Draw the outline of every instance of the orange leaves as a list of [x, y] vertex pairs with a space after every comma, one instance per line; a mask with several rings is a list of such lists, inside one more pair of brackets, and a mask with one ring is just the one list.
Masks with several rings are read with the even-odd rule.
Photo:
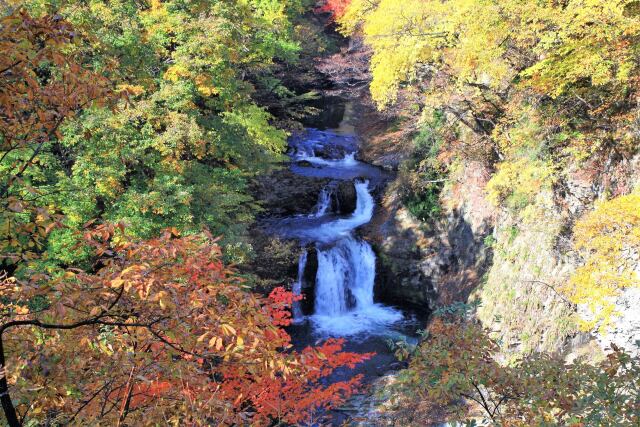
[[518, 360], [504, 361], [498, 345], [478, 323], [453, 315], [433, 319], [425, 340], [412, 351], [409, 368], [398, 377], [399, 381], [393, 387], [407, 399], [420, 399], [420, 405], [446, 407], [448, 412], [457, 409], [456, 419], [462, 421], [469, 417], [469, 404], [483, 410], [483, 416], [493, 424], [508, 426], [569, 425], [637, 425], [639, 420], [640, 396], [637, 390], [640, 383], [640, 362], [616, 348], [602, 363], [586, 363], [579, 359], [568, 365], [561, 355], [553, 356], [537, 353]]
[[[357, 389], [359, 378], [326, 386], [321, 383], [338, 367], [352, 367], [371, 356], [343, 352], [341, 340], [331, 340], [321, 346], [297, 353], [290, 350], [290, 336], [280, 327], [290, 323], [288, 308], [295, 298], [290, 292], [275, 288], [269, 298], [247, 292], [237, 274], [222, 263], [220, 249], [208, 235], [179, 236], [170, 230], [157, 239], [139, 242], [125, 240], [123, 228], [104, 223], [84, 231], [86, 243], [97, 255], [98, 271], [73, 270], [54, 278], [33, 276], [31, 281], [7, 280], [0, 297], [9, 302], [0, 308], [13, 314], [3, 324], [6, 350], [12, 357], [11, 391], [18, 401], [37, 402], [42, 414], [55, 410], [65, 417], [80, 409], [77, 420], [82, 423], [115, 423], [123, 413], [129, 424], [184, 422], [185, 413], [196, 426], [214, 418], [222, 425], [242, 424], [269, 425], [276, 419], [291, 424], [306, 420], [317, 410], [342, 402]], [[20, 300], [35, 301], [36, 294], [43, 302], [37, 311], [26, 310]], [[50, 365], [46, 377], [40, 374], [43, 364]], [[49, 396], [67, 396], [63, 401], [45, 398]], [[17, 382], [17, 378], [28, 378], [28, 385]], [[33, 359], [42, 361], [40, 365], [26, 362]], [[85, 408], [81, 402], [93, 399]], [[25, 327], [10, 322], [20, 320]], [[102, 407], [113, 408], [103, 413]]]
[[[0, 27], [2, 43], [0, 47], [0, 109], [3, 113], [0, 117], [0, 132], [17, 146], [38, 143], [51, 137], [63, 119], [88, 106], [91, 102], [100, 101], [110, 95], [109, 82], [100, 76], [83, 68], [64, 51], [65, 46], [74, 43], [74, 32], [70, 25], [63, 20], [49, 16], [34, 19], [25, 12], [17, 12], [16, 14], [3, 18]], [[47, 68], [52, 76], [44, 80], [37, 75]]]

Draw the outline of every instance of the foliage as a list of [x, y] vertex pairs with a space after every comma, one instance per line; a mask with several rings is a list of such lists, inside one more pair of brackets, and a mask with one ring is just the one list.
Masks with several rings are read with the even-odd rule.
[[[304, 11], [307, 3], [296, 0], [247, 1], [152, 2], [148, 5], [134, 1], [108, 3], [98, 0], [87, 2], [67, 0], [53, 2], [27, 1], [15, 5], [16, 12], [3, 22], [3, 33], [19, 27], [14, 21], [22, 19], [26, 25], [1, 47], [4, 64], [29, 50], [37, 53], [36, 37], [44, 39], [43, 30], [60, 33], [48, 39], [47, 48], [13, 70], [2, 69], [4, 99], [35, 101], [25, 105], [52, 116], [38, 118], [43, 121], [62, 120], [40, 137], [20, 135], [31, 146], [1, 151], [3, 171], [20, 166], [15, 163], [35, 154], [27, 169], [19, 175], [34, 191], [41, 192], [33, 208], [65, 214], [64, 224], [74, 229], [94, 217], [127, 222], [131, 233], [147, 238], [170, 226], [196, 233], [202, 225], [225, 237], [225, 244], [240, 239], [259, 208], [248, 194], [247, 184], [254, 175], [270, 168], [285, 148], [286, 132], [273, 126], [274, 118], [254, 97], [273, 76], [277, 63], [294, 64], [299, 48], [293, 21]], [[270, 94], [269, 108], [282, 104], [294, 110], [297, 94], [283, 89]], [[66, 254], [59, 252], [61, 234], [54, 234], [49, 243], [52, 262], [62, 262]], [[101, 98], [111, 88], [112, 109], [90, 102], [88, 98]], [[39, 76], [30, 87], [16, 85], [27, 71]], [[7, 148], [11, 146], [11, 129], [1, 129]], [[37, 28], [46, 22], [52, 22], [60, 28]], [[39, 117], [34, 109], [28, 117]], [[62, 92], [75, 96], [60, 97]]]
[[440, 214], [442, 210], [441, 209], [439, 200], [440, 190], [437, 186], [430, 186], [429, 188], [423, 189], [420, 193], [411, 195], [404, 200], [404, 204], [414, 217], [424, 222], [437, 218]]
[[615, 300], [625, 288], [640, 287], [640, 276], [637, 271], [637, 256], [640, 245], [640, 195], [637, 191], [631, 194], [599, 202], [593, 211], [589, 212], [578, 221], [574, 228], [576, 247], [585, 256], [585, 263], [574, 274], [570, 282], [564, 290], [572, 301], [577, 304], [586, 304], [591, 314], [590, 319], [585, 319], [583, 326], [590, 330], [597, 325], [602, 331], [606, 331], [615, 315]]
[[[345, 34], [360, 34], [373, 51], [371, 95], [380, 108], [386, 108], [397, 101], [400, 92], [422, 96], [425, 111], [442, 111], [449, 126], [466, 129], [448, 137], [443, 150], [451, 150], [455, 156], [468, 159], [481, 154], [485, 161], [509, 162], [503, 167], [513, 172], [529, 159], [534, 161], [520, 183], [535, 185], [539, 178], [550, 177], [549, 164], [559, 168], [586, 159], [604, 149], [615, 149], [627, 156], [638, 150], [638, 122], [630, 96], [637, 92], [637, 45], [634, 41], [640, 31], [640, 19], [636, 0], [595, 1], [530, 2], [518, 0], [495, 2], [480, 0], [425, 1], [353, 0], [339, 21]], [[503, 188], [492, 190], [495, 200], [525, 204], [535, 189], [524, 192], [507, 188], [512, 172], [502, 176]]]
[[499, 163], [497, 170], [487, 185], [488, 198], [495, 206], [504, 206], [516, 211], [520, 210], [534, 202], [536, 196], [544, 189], [549, 190], [554, 182], [554, 166], [546, 162], [521, 159], [516, 161]]
[[413, 141], [413, 151], [409, 159], [401, 165], [401, 170], [404, 181], [405, 193], [403, 203], [412, 214], [421, 221], [429, 221], [437, 218], [441, 214], [440, 195], [443, 187], [444, 179], [443, 166], [437, 157], [443, 140], [441, 133], [444, 120], [442, 114], [435, 112], [431, 118], [422, 123], [420, 131]]
[[402, 82], [410, 82], [421, 74], [443, 72], [450, 76], [454, 90], [465, 91], [475, 85], [499, 90], [518, 76], [527, 85], [551, 95], [557, 96], [578, 86], [584, 79], [596, 86], [623, 84], [634, 70], [633, 59], [637, 49], [632, 40], [640, 30], [640, 24], [634, 1], [604, 1], [528, 2], [517, 0], [498, 3], [483, 0], [423, 1], [413, 0], [400, 3], [389, 0], [357, 0], [352, 2], [341, 20], [345, 32], [350, 33], [361, 25], [366, 41], [374, 48], [372, 93], [375, 100], [383, 107], [394, 100]]
[[316, 12], [321, 13], [331, 13], [334, 20], [340, 19], [346, 12], [347, 8], [351, 2], [351, 0], [326, 0], [322, 6], [316, 8]]
[[268, 299], [248, 292], [234, 271], [222, 264], [220, 248], [209, 235], [178, 236], [176, 230], [166, 231], [161, 237], [147, 241], [133, 241], [127, 237], [123, 226], [103, 225], [86, 229], [83, 240], [93, 253], [95, 272], [76, 269], [58, 270], [46, 274], [34, 272], [25, 279], [4, 278], [1, 290], [0, 361], [5, 368], [5, 376], [0, 382], [1, 397], [7, 420], [14, 421], [13, 404], [24, 422], [47, 424], [120, 424], [125, 423], [151, 425], [158, 423], [205, 425], [213, 418], [222, 426], [250, 422], [254, 425], [269, 425], [274, 421], [293, 424], [307, 420], [318, 409], [338, 404], [351, 395], [359, 381], [358, 377], [324, 386], [322, 381], [338, 367], [354, 365], [370, 356], [341, 352], [341, 340], [330, 340], [321, 345], [298, 352], [291, 351], [290, 338], [282, 328], [290, 324], [291, 316], [288, 308], [295, 297], [280, 288], [274, 289]]
[[418, 400], [430, 401], [440, 405], [458, 405], [458, 419], [468, 425], [473, 425], [474, 420], [465, 420], [468, 412], [460, 399], [475, 403], [482, 410], [483, 416], [494, 424], [507, 426], [562, 425], [632, 426], [638, 424], [640, 363], [617, 348], [599, 365], [593, 366], [579, 361], [568, 365], [561, 359], [539, 354], [523, 359], [510, 366], [504, 366], [497, 362], [498, 346], [477, 323], [467, 322], [456, 316], [435, 317], [430, 326], [427, 337], [422, 344], [409, 353], [401, 351], [400, 356], [411, 356], [408, 369], [400, 373], [397, 391]]
[[[411, 0], [400, 2], [389, 0], [353, 0], [338, 21], [342, 32], [361, 38], [371, 50], [371, 96], [380, 109], [407, 109], [406, 99], [417, 99], [424, 118], [437, 110], [443, 117], [444, 136], [435, 158], [441, 159], [443, 177], [453, 164], [472, 170], [477, 161], [490, 173], [485, 195], [496, 209], [494, 218], [528, 228], [530, 241], [499, 238], [487, 285], [482, 290], [484, 306], [479, 313], [485, 324], [492, 323], [503, 337], [508, 336], [508, 346], [528, 351], [549, 350], [574, 329], [566, 315], [576, 307], [545, 291], [533, 291], [529, 279], [549, 282], [560, 290], [569, 262], [549, 259], [555, 254], [567, 252], [561, 245], [575, 214], [570, 183], [578, 175], [591, 183], [624, 168], [630, 177], [634, 172], [631, 159], [640, 151], [637, 99], [639, 78], [637, 38], [640, 34], [640, 9], [636, 0], [495, 1], [477, 0]], [[612, 299], [638, 279], [621, 259], [628, 254], [618, 247], [619, 233], [600, 227], [602, 251], [581, 240], [591, 240], [580, 227], [576, 230], [577, 248], [584, 254], [586, 262], [566, 288], [572, 302], [589, 305], [593, 315], [584, 326], [605, 326], [613, 311]], [[418, 179], [407, 179], [405, 184], [408, 207], [421, 218], [428, 218], [436, 196], [431, 191], [416, 191]], [[632, 177], [604, 181], [605, 189], [619, 195], [630, 192], [634, 181]], [[633, 222], [632, 203], [614, 224], [622, 230], [626, 220]], [[503, 324], [492, 321], [507, 306]], [[477, 203], [470, 209], [489, 209]]]
[[[109, 92], [107, 81], [99, 75], [80, 66], [74, 56], [66, 54], [65, 49], [74, 43], [74, 29], [67, 23], [54, 17], [33, 18], [23, 12], [2, 18], [0, 22], [0, 114], [0, 251], [2, 255], [1, 265], [11, 264], [23, 258], [29, 258], [44, 245], [44, 239], [57, 219], [54, 211], [39, 201], [49, 196], [50, 188], [39, 188], [51, 174], [51, 168], [39, 166], [46, 161], [52, 161], [47, 152], [58, 148], [51, 142], [60, 137], [60, 127], [65, 120], [76, 115], [83, 109], [103, 101]], [[39, 169], [37, 173], [31, 172], [35, 168]]]
[[[303, 10], [297, 1], [150, 2], [63, 1], [50, 3], [33, 1], [15, 8], [3, 3], [0, 30], [0, 248], [2, 259], [0, 266], [0, 401], [8, 425], [155, 425], [160, 424], [225, 425], [311, 422], [317, 411], [340, 403], [354, 392], [361, 377], [327, 384], [327, 378], [336, 368], [351, 367], [371, 356], [343, 352], [341, 339], [294, 352], [285, 329], [291, 318], [288, 308], [296, 297], [278, 287], [267, 297], [252, 293], [236, 272], [225, 265], [221, 248], [209, 232], [195, 232], [204, 224], [217, 233], [238, 234], [258, 209], [246, 192], [247, 180], [279, 158], [287, 134], [271, 125], [272, 116], [252, 99], [254, 89], [250, 75], [267, 74], [274, 61], [294, 61], [298, 46], [291, 36], [291, 19]], [[123, 220], [117, 227], [104, 219]], [[243, 254], [231, 253], [230, 258], [241, 259]]]

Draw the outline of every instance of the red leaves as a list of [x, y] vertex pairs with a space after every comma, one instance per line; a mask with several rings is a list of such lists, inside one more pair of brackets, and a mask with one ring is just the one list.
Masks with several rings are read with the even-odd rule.
[[[5, 312], [14, 313], [15, 319], [37, 322], [30, 326], [48, 324], [42, 332], [36, 327], [12, 327], [5, 332], [10, 353], [21, 357], [13, 360], [11, 378], [29, 378], [29, 387], [22, 389], [14, 385], [12, 391], [17, 400], [35, 404], [43, 414], [53, 410], [71, 415], [90, 399], [78, 416], [82, 423], [114, 423], [123, 413], [129, 424], [183, 420], [184, 414], [189, 414], [190, 423], [200, 424], [214, 418], [224, 425], [238, 424], [269, 425], [275, 420], [293, 424], [309, 419], [316, 410], [341, 403], [358, 388], [359, 378], [330, 385], [322, 385], [336, 368], [353, 366], [371, 356], [342, 352], [343, 340], [331, 340], [315, 348], [310, 347], [299, 353], [291, 350], [290, 337], [282, 327], [291, 324], [290, 305], [298, 298], [281, 288], [275, 288], [267, 299], [247, 291], [235, 271], [224, 265], [220, 248], [206, 235], [176, 236], [172, 231], [149, 241], [128, 241], [122, 227], [103, 223], [85, 231], [85, 245], [99, 255], [96, 265], [103, 266], [96, 272], [74, 270], [51, 278], [33, 275], [33, 282], [18, 283], [7, 281], [0, 291]], [[56, 302], [38, 312], [20, 311], [20, 301], [30, 300], [37, 295]], [[57, 360], [43, 377], [38, 367], [27, 360]], [[120, 408], [103, 414], [102, 407]], [[30, 390], [42, 390], [34, 395]]]
[[342, 17], [345, 13], [347, 8], [351, 2], [351, 0], [327, 0], [324, 4], [316, 9], [316, 13], [331, 13], [334, 20]]
[[269, 299], [271, 303], [268, 307], [269, 309], [269, 313], [273, 320], [273, 324], [277, 326], [290, 326], [292, 319], [291, 312], [289, 309], [295, 301], [300, 301], [303, 296], [297, 296], [281, 287], [278, 287], [273, 289], [269, 296]]

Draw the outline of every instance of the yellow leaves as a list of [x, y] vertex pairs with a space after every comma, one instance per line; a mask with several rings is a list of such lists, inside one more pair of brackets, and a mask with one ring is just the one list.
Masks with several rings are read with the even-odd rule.
[[228, 324], [222, 324], [221, 327], [222, 331], [226, 334], [225, 335], [231, 336], [229, 335], [236, 335], [237, 333], [236, 329], [232, 326]]
[[113, 288], [117, 289], [123, 286], [125, 282], [122, 278], [117, 278], [110, 281], [110, 286]]
[[[558, 96], [574, 83], [583, 79], [589, 79], [594, 86], [603, 86], [611, 83], [627, 81], [631, 68], [636, 68], [631, 60], [633, 53], [632, 39], [640, 33], [640, 22], [637, 17], [625, 16], [625, 5], [632, 3], [628, 1], [618, 1], [596, 0], [587, 2], [570, 0], [568, 7], [562, 9], [554, 5], [533, 5], [532, 13], [539, 14], [548, 26], [540, 29], [554, 36], [542, 40], [538, 47], [545, 57], [532, 67], [525, 71], [524, 76], [532, 77], [528, 84], [553, 96]], [[549, 27], [558, 29], [553, 32], [549, 31]]]
[[339, 22], [343, 32], [351, 34], [361, 29], [366, 43], [373, 48], [371, 94], [381, 109], [396, 101], [401, 85], [426, 78], [443, 70], [451, 90], [461, 90], [469, 83], [480, 84], [493, 89], [503, 89], [511, 85], [520, 70], [525, 84], [551, 96], [559, 96], [575, 83], [587, 79], [595, 86], [627, 82], [636, 66], [634, 40], [640, 33], [640, 20], [637, 15], [625, 12], [632, 1], [595, 0], [587, 2], [576, 0], [565, 2], [524, 2], [512, 0], [501, 2], [481, 0], [410, 0], [399, 2], [395, 0], [353, 0]]
[[195, 78], [196, 87], [201, 94], [205, 96], [210, 96], [219, 94], [219, 90], [213, 85], [211, 77], [204, 74], [198, 74]]
[[515, 210], [519, 210], [532, 203], [537, 195], [544, 189], [550, 189], [555, 180], [555, 169], [551, 163], [540, 160], [533, 160], [525, 158], [521, 158], [513, 161], [507, 161], [499, 164], [496, 172], [487, 185], [488, 199], [496, 206], [505, 205], [510, 208]]
[[152, 0], [151, 3], [151, 9], [154, 10], [159, 10], [164, 8], [162, 0]]
[[615, 315], [615, 300], [622, 290], [632, 287], [640, 287], [639, 261], [640, 257], [640, 193], [637, 189], [634, 193], [598, 203], [593, 211], [587, 214], [577, 222], [574, 228], [575, 247], [583, 254], [585, 261], [584, 265], [577, 269], [564, 291], [574, 303], [586, 305], [590, 313], [589, 318], [583, 319], [583, 325], [587, 330], [597, 326], [602, 333], [606, 331]]
[[130, 96], [137, 96], [145, 93], [145, 89], [144, 87], [140, 85], [121, 84], [117, 86], [117, 88], [116, 93], [124, 93]]
[[220, 337], [212, 337], [209, 341], [208, 346], [209, 344], [209, 347], [213, 348], [217, 351], [221, 351], [223, 348], [223, 339]]
[[101, 307], [97, 306], [90, 310], [89, 316], [94, 317], [100, 315], [100, 312], [101, 314], [103, 310]]
[[495, 3], [478, 0], [456, 0], [444, 2], [436, 0], [412, 0], [400, 2], [392, 0], [381, 0], [375, 3], [355, 0], [340, 21], [343, 31], [352, 32], [361, 24], [366, 43], [373, 47], [371, 66], [373, 78], [371, 89], [372, 97], [381, 109], [394, 102], [401, 84], [426, 78], [427, 73], [443, 70], [462, 85], [468, 82], [485, 84], [491, 87], [501, 87], [514, 76], [509, 62], [504, 57], [506, 49], [504, 42], [510, 33], [509, 23], [501, 18], [501, 9]]
[[169, 81], [176, 82], [182, 78], [191, 78], [191, 73], [184, 65], [178, 64], [172, 66], [168, 68], [163, 77], [164, 79]]
[[25, 315], [29, 314], [30, 311], [29, 311], [28, 307], [22, 306], [15, 306], [15, 308], [14, 310], [16, 314], [21, 315]]

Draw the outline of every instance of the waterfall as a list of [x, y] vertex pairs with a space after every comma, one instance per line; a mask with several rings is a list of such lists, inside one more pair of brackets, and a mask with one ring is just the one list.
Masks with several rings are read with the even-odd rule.
[[356, 310], [364, 310], [373, 305], [373, 295], [375, 272], [375, 256], [368, 242], [357, 240], [351, 236], [337, 242], [333, 247], [326, 249], [318, 248], [318, 268], [316, 280], [315, 314], [323, 316], [340, 315]]
[[[298, 266], [298, 276], [297, 280], [293, 285], [292, 289], [294, 295], [299, 296], [302, 294], [302, 287], [304, 278], [304, 274], [307, 262], [307, 258], [308, 254], [305, 250], [301, 255]], [[292, 315], [294, 323], [298, 323], [303, 320], [303, 315], [300, 301], [294, 301], [292, 308]]]
[[317, 330], [328, 334], [344, 336], [384, 328], [402, 318], [402, 314], [391, 308], [374, 303], [374, 290], [376, 257], [369, 243], [355, 237], [353, 231], [358, 227], [369, 222], [373, 216], [374, 202], [369, 190], [367, 181], [356, 181], [355, 185], [357, 197], [356, 209], [350, 217], [336, 220], [322, 225], [314, 233], [317, 239], [316, 247], [318, 262], [318, 268], [316, 277], [314, 313], [313, 320]]
[[369, 222], [373, 215], [374, 205], [374, 201], [368, 189], [368, 181], [359, 181], [354, 183], [356, 191], [357, 199], [355, 211], [350, 217], [337, 220], [323, 224], [315, 230], [310, 233], [317, 240], [325, 243], [333, 241], [337, 238], [350, 236], [354, 229]]
[[[331, 182], [320, 192], [316, 205], [308, 215], [297, 215], [270, 221], [270, 227], [282, 237], [299, 241], [304, 247], [314, 243], [317, 257], [317, 270], [314, 289], [314, 314], [304, 317], [299, 303], [294, 304], [292, 312], [295, 323], [305, 319], [311, 324], [313, 333], [328, 336], [350, 336], [368, 334], [388, 334], [390, 327], [404, 318], [399, 311], [374, 302], [374, 287], [376, 271], [376, 257], [370, 244], [356, 235], [356, 230], [372, 220], [375, 204], [369, 185], [380, 185], [388, 175], [379, 168], [356, 159], [358, 142], [354, 135], [342, 135], [334, 132], [311, 129], [290, 139], [291, 172], [298, 175], [318, 179], [327, 179]], [[343, 188], [338, 182], [352, 182], [356, 193], [356, 208], [350, 216], [340, 216], [332, 208], [333, 202], [339, 199], [338, 188]], [[298, 278], [293, 287], [294, 293], [299, 295], [307, 284], [303, 282], [304, 274], [310, 254], [305, 251], [299, 259]]]
[[332, 186], [327, 186], [320, 192], [319, 196], [318, 201], [311, 216], [312, 217], [318, 218], [326, 214], [331, 206], [331, 198], [333, 194], [334, 190]]

